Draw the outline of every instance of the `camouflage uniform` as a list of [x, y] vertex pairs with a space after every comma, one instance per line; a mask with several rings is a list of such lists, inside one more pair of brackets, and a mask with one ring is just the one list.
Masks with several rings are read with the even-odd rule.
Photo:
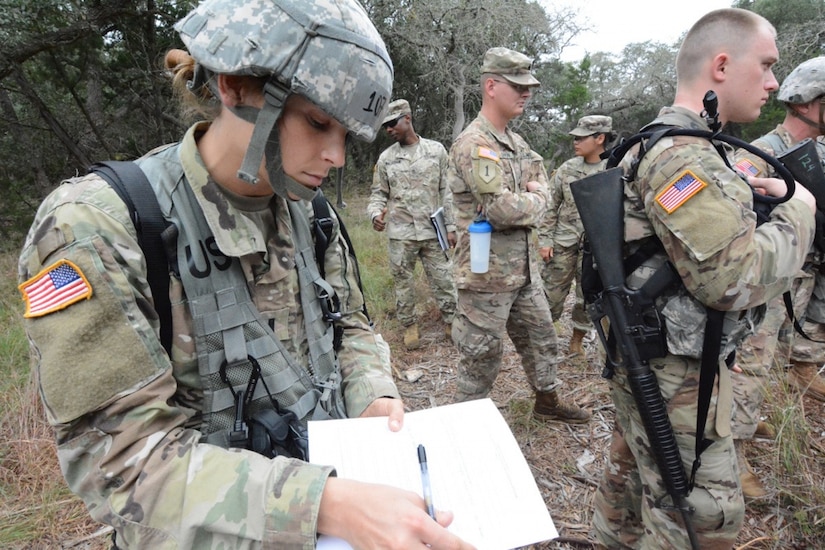
[[[759, 316], [755, 309], [788, 288], [804, 259], [796, 251], [807, 248], [812, 242], [814, 222], [806, 204], [794, 199], [774, 208], [770, 222], [756, 228], [750, 187], [726, 164], [708, 140], [683, 136], [663, 137], [643, 158], [636, 178], [625, 185], [625, 240], [631, 253], [647, 238], [658, 237], [685, 285], [679, 292], [658, 298], [667, 329], [668, 356], [649, 361], [662, 393], [687, 473], [694, 457], [698, 384], [705, 319], [704, 304], [727, 312], [720, 359], [732, 351]], [[669, 502], [623, 368], [619, 368], [610, 383], [616, 410], [616, 422], [604, 475], [595, 498], [594, 529], [599, 541], [607, 546], [650, 549], [689, 547], [679, 513], [656, 506], [659, 499]], [[745, 514], [730, 426], [730, 376], [721, 359], [718, 388], [711, 402], [704, 437], [712, 441], [696, 474], [696, 486], [687, 498], [694, 511], [692, 519], [702, 548], [730, 548], [735, 541]], [[704, 119], [680, 107], [666, 107], [655, 123], [708, 130]], [[646, 265], [629, 276], [628, 284], [635, 289], [650, 274]], [[682, 182], [693, 182], [693, 193], [677, 193]], [[626, 170], [636, 152], [629, 153], [622, 162]]]
[[[793, 324], [787, 313], [783, 296], [779, 295], [769, 303], [765, 318], [758, 328], [756, 333], [744, 341], [737, 353], [737, 361], [744, 372], [732, 374], [734, 401], [732, 425], [734, 439], [751, 439], [754, 435], [760, 414], [760, 410], [767, 387], [770, 366], [781, 371], [791, 361], [792, 351], [798, 341], [805, 349], [804, 340], [795, 337]], [[791, 292], [796, 318], [809, 325], [802, 329], [816, 331], [816, 325], [805, 320], [805, 311], [814, 290], [815, 276], [823, 260], [823, 254], [811, 250], [802, 268], [797, 274]], [[773, 139], [764, 137], [754, 140], [752, 144], [775, 158], [797, 142], [781, 123], [769, 135], [777, 136]], [[774, 169], [764, 160], [742, 148], [736, 151], [736, 168], [749, 175], [763, 177], [777, 177]], [[825, 362], [825, 349], [820, 345], [819, 359], [814, 358], [811, 362]], [[782, 143], [782, 148], [777, 150], [775, 139]]]
[[413, 325], [417, 321], [415, 310], [416, 301], [413, 277], [416, 260], [420, 259], [445, 323], [451, 324], [455, 313], [455, 290], [450, 271], [450, 263], [440, 245], [429, 215], [446, 204], [445, 213], [448, 231], [456, 231], [449, 212], [449, 193], [444, 176], [447, 166], [447, 151], [441, 143], [420, 137], [416, 144], [404, 146], [397, 142], [382, 152], [374, 169], [372, 189], [367, 211], [371, 219], [380, 215], [387, 208], [386, 219], [390, 265], [395, 284], [397, 316], [403, 326]]
[[563, 311], [564, 303], [574, 278], [576, 282], [576, 300], [572, 313], [573, 329], [588, 332], [592, 326], [584, 309], [584, 301], [581, 288], [581, 263], [579, 254], [583, 230], [580, 218], [570, 191], [570, 183], [604, 169], [607, 161], [603, 160], [595, 164], [589, 164], [581, 157], [574, 157], [563, 163], [553, 174], [550, 179], [550, 187], [553, 207], [548, 212], [544, 223], [539, 232], [539, 247], [553, 247], [553, 257], [543, 266], [542, 275], [547, 293], [553, 319], [560, 319]]
[[[314, 549], [321, 496], [333, 468], [282, 457], [270, 459], [253, 452], [203, 443], [198, 427], [204, 424], [215, 395], [204, 392], [198, 363], [205, 354], [220, 355], [220, 350], [195, 348], [195, 337], [206, 331], [193, 325], [191, 311], [195, 297], [177, 271], [169, 275], [173, 344], [168, 355], [159, 340], [160, 321], [147, 280], [147, 264], [126, 206], [113, 189], [98, 176], [70, 179], [48, 196], [38, 210], [19, 259], [19, 280], [43, 282], [37, 289], [21, 284], [27, 296], [27, 328], [47, 418], [55, 430], [60, 464], [70, 489], [84, 500], [93, 519], [114, 526], [119, 547], [165, 549], [257, 548]], [[236, 114], [258, 123], [243, 166], [258, 172], [266, 145], [269, 177], [275, 195], [268, 197], [239, 196], [221, 189], [209, 175], [195, 143], [207, 124], [193, 126], [179, 144], [158, 149], [139, 161], [157, 193], [159, 182], [173, 178], [176, 189], [192, 189], [191, 209], [200, 212], [213, 237], [199, 245], [213, 262], [183, 267], [215, 273], [239, 263], [251, 299], [272, 330], [263, 335], [233, 333], [246, 346], [280, 343], [298, 364], [310, 371], [308, 338], [300, 296], [292, 213], [313, 212], [308, 201], [288, 209], [286, 194], [313, 192], [283, 175], [278, 142], [267, 139], [289, 94], [302, 93], [360, 138], [373, 139], [386, 106], [382, 99], [368, 112], [362, 101], [372, 89], [375, 100], [391, 95], [392, 67], [382, 41], [360, 5], [348, 0], [305, 0], [289, 13], [270, 3], [206, 0], [175, 26], [198, 65], [190, 88], [197, 93], [214, 82], [213, 73], [276, 75], [263, 89], [268, 101], [261, 110], [236, 110]], [[377, 397], [399, 397], [389, 369], [389, 352], [362, 312], [363, 297], [336, 218], [325, 257], [326, 279], [340, 299], [343, 335], [338, 355], [347, 414], [358, 417]], [[320, 25], [311, 37], [294, 17], [297, 8]], [[293, 387], [296, 379], [272, 378], [265, 392], [279, 393], [275, 383]], [[275, 72], [288, 59], [290, 74]], [[224, 294], [214, 299], [230, 302], [235, 298]], [[38, 289], [37, 312], [31, 299]], [[204, 347], [224, 346], [225, 340]]]
[[[152, 309], [144, 259], [126, 208], [110, 186], [94, 175], [69, 180], [48, 197], [40, 207], [20, 258], [20, 280], [25, 280], [62, 258], [74, 263], [93, 289], [91, 297], [51, 314], [30, 319], [26, 325], [37, 358], [42, 400], [57, 434], [59, 460], [70, 488], [84, 499], [94, 519], [116, 527], [119, 544], [144, 548], [189, 548], [245, 547], [314, 548], [319, 501], [326, 479], [334, 469], [279, 457], [271, 460], [250, 451], [221, 448], [199, 442], [200, 413], [204, 404], [185, 291], [173, 275], [171, 289], [174, 343], [171, 362], [158, 342], [159, 319]], [[212, 226], [227, 235], [224, 253], [240, 257], [255, 303], [298, 364], [307, 365], [302, 313], [298, 296], [290, 220], [285, 201], [279, 197], [244, 198], [226, 194], [207, 176], [195, 144], [195, 133], [203, 128], [192, 128], [180, 146], [180, 163], [194, 167], [186, 172], [210, 223], [225, 222], [230, 229]], [[327, 277], [347, 307], [343, 345], [340, 351], [348, 415], [357, 417], [378, 396], [398, 396], [385, 355], [360, 308], [362, 300], [351, 264], [345, 263], [345, 245], [335, 224], [334, 240], [326, 255]]]
[[[533, 243], [535, 227], [540, 223], [551, 199], [545, 187], [529, 193], [523, 186], [531, 180], [546, 185], [546, 176], [541, 157], [530, 148], [523, 138], [508, 129], [502, 135], [483, 115], [479, 115], [456, 139], [451, 149], [447, 178], [453, 197], [453, 212], [457, 227], [457, 242], [453, 260], [458, 299], [453, 338], [460, 352], [457, 400], [467, 400], [486, 397], [500, 369], [503, 347], [502, 337], [506, 330], [520, 356], [531, 387], [541, 393], [556, 388], [557, 339], [539, 274], [537, 251]], [[493, 228], [488, 273], [471, 273], [468, 227], [477, 215], [479, 204]]]

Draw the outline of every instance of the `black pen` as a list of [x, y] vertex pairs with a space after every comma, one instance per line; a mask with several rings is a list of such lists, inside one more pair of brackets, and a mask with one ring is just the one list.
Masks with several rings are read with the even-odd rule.
[[417, 450], [421, 473], [423, 491], [423, 495], [428, 513], [432, 519], [436, 519], [432, 498], [432, 490], [429, 475], [425, 447], [419, 443]]

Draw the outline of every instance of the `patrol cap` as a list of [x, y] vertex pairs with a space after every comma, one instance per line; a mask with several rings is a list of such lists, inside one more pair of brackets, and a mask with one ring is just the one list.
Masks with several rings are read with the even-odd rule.
[[382, 122], [382, 125], [401, 117], [401, 116], [411, 114], [411, 109], [407, 100], [403, 99], [399, 99], [389, 103], [388, 111]]
[[482, 75], [487, 73], [499, 75], [514, 84], [528, 87], [539, 86], [540, 82], [534, 77], [531, 71], [532, 65], [532, 60], [524, 54], [502, 47], [495, 47], [487, 50], [484, 56], [481, 71]]
[[777, 99], [783, 102], [793, 104], [805, 104], [825, 94], [825, 56], [819, 56], [799, 64], [784, 80], [777, 95]]
[[568, 133], [569, 135], [576, 136], [588, 136], [599, 133], [608, 134], [612, 133], [612, 117], [601, 115], [589, 115], [580, 118], [576, 127]]

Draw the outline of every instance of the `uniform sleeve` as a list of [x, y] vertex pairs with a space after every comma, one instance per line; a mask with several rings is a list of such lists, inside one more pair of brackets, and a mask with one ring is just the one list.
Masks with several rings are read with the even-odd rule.
[[[57, 439], [59, 461], [69, 487], [84, 500], [93, 518], [117, 528], [119, 544], [135, 548], [223, 548], [250, 545], [297, 549], [314, 547], [320, 498], [331, 469], [284, 458], [269, 459], [248, 451], [228, 450], [199, 442], [200, 433], [184, 427], [194, 412], [177, 404], [175, 379], [167, 357], [158, 340], [158, 324], [146, 278], [146, 267], [124, 205], [105, 183], [88, 178], [78, 183], [63, 185], [43, 203], [28, 236], [19, 263], [19, 277], [27, 291], [27, 329], [39, 377], [41, 397]], [[56, 309], [38, 310], [30, 283], [55, 281], [56, 268], [65, 276], [67, 265], [84, 293], [67, 300], [65, 295], [48, 289]]]
[[389, 187], [389, 183], [386, 171], [386, 164], [383, 153], [379, 158], [373, 170], [373, 178], [369, 200], [367, 208], [367, 214], [370, 220], [381, 214], [383, 210], [387, 205], [390, 191]]
[[563, 204], [564, 199], [563, 190], [563, 179], [564, 167], [563, 165], [552, 174], [549, 183], [549, 187], [551, 203], [547, 209], [546, 215], [539, 229], [538, 235], [540, 247], [554, 247], [554, 236], [559, 218], [559, 211]]
[[441, 200], [441, 205], [444, 209], [445, 223], [448, 232], [456, 232], [456, 227], [453, 215], [453, 206], [452, 193], [449, 187], [447, 177], [447, 173], [449, 162], [448, 153], [444, 147], [440, 145], [439, 152], [439, 171], [438, 175], [439, 179], [439, 196]]
[[705, 305], [722, 310], [743, 310], [765, 303], [788, 288], [796, 272], [801, 268], [812, 241], [814, 232], [814, 217], [802, 200], [794, 199], [775, 207], [769, 221], [757, 227], [755, 215], [751, 208], [751, 189], [737, 174], [726, 166], [721, 158], [708, 143], [681, 138], [668, 148], [668, 142], [657, 145], [642, 163], [639, 169], [656, 176], [645, 181], [643, 193], [646, 212], [688, 290]]
[[339, 220], [335, 216], [335, 233], [332, 245], [327, 248], [325, 260], [326, 279], [339, 297], [343, 319], [337, 322], [343, 329], [342, 346], [337, 355], [342, 369], [344, 396], [348, 417], [358, 417], [375, 399], [383, 397], [401, 398], [392, 378], [389, 347], [381, 336], [374, 331], [363, 311], [364, 297], [359, 285], [359, 276], [357, 266], [345, 240], [341, 237]]

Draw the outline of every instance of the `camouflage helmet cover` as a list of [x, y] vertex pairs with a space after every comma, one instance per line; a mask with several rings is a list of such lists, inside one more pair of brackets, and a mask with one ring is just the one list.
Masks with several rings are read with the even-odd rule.
[[778, 92], [777, 99], [783, 102], [796, 105], [805, 104], [825, 94], [825, 56], [819, 56], [799, 64], [784, 80]]
[[370, 141], [374, 139], [382, 121], [392, 89], [393, 67], [383, 41], [362, 7], [354, 0], [205, 0], [175, 26], [189, 52], [198, 63], [213, 73], [263, 76], [270, 75], [290, 93], [296, 93], [306, 97], [340, 122], [356, 137]]

